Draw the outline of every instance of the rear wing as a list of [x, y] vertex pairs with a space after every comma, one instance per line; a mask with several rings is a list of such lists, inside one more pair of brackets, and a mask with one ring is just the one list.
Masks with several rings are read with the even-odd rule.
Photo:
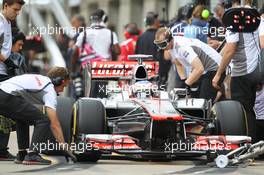
[[[92, 61], [91, 64], [92, 75], [92, 79], [132, 79], [133, 73], [132, 73], [134, 66], [138, 65], [138, 61]], [[148, 77], [152, 77], [158, 75], [159, 63], [155, 61], [145, 61], [141, 64], [145, 65], [146, 68], [148, 73]]]

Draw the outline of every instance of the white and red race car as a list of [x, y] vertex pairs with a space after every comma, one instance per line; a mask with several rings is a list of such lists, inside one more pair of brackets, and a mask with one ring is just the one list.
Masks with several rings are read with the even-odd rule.
[[[114, 153], [148, 159], [162, 158], [169, 159], [176, 156], [196, 156], [207, 155], [208, 159], [215, 160], [218, 167], [226, 167], [229, 163], [234, 164], [242, 162], [259, 154], [264, 153], [264, 141], [251, 145], [251, 138], [247, 136], [248, 132], [246, 118], [243, 106], [238, 102], [229, 100], [216, 103], [212, 106], [210, 101], [204, 99], [190, 98], [186, 95], [185, 89], [175, 89], [170, 95], [160, 87], [157, 87], [155, 82], [158, 68], [158, 63], [151, 61], [144, 61], [152, 57], [147, 55], [133, 55], [129, 57], [138, 61], [124, 62], [105, 62], [95, 61], [88, 64], [84, 63], [83, 72], [85, 83], [85, 97], [78, 99], [75, 103], [69, 98], [59, 97], [58, 102], [58, 112], [66, 140], [72, 143], [86, 145], [90, 145], [84, 150], [76, 150], [75, 153], [79, 161], [91, 161], [95, 162], [100, 159], [102, 154], [110, 154]], [[244, 19], [246, 16], [250, 16], [257, 21], [258, 13], [246, 8], [237, 9], [228, 11], [225, 18], [229, 23], [233, 24], [233, 28], [242, 32], [242, 28], [249, 24], [243, 21], [238, 24], [230, 21], [235, 15]], [[105, 93], [103, 97], [97, 99], [91, 87], [94, 82], [103, 80], [107, 82], [103, 88], [95, 87]], [[253, 20], [252, 23], [260, 23]], [[252, 27], [253, 31], [257, 27]]]
[[[114, 62], [92, 62], [90, 70], [86, 70], [93, 76], [89, 79], [116, 81], [113, 86], [108, 84], [105, 89], [107, 93], [105, 98], [95, 98], [85, 97], [78, 99], [75, 103], [71, 98], [63, 97], [58, 97], [58, 114], [65, 135], [65, 139], [69, 142], [81, 145], [86, 145], [86, 149], [75, 150], [75, 153], [79, 161], [95, 161], [99, 160], [102, 154], [109, 154], [116, 153], [124, 155], [147, 159], [168, 159], [181, 155], [194, 156], [208, 155], [208, 159], [214, 159], [217, 155], [232, 151], [240, 147], [245, 144], [250, 144], [251, 140], [247, 135], [247, 131], [246, 120], [243, 107], [239, 102], [233, 101], [224, 101], [216, 103], [212, 106], [210, 101], [204, 99], [188, 98], [185, 94], [185, 89], [175, 89], [173, 92], [173, 98], [169, 98], [168, 92], [157, 88], [155, 82], [156, 68], [155, 70], [156, 62], [150, 62], [143, 64], [142, 60], [149, 58], [151, 56], [141, 55], [134, 55], [129, 57], [139, 61], [128, 63]], [[129, 79], [129, 88], [124, 88], [124, 80], [126, 83]], [[134, 63], [134, 67], [130, 65]]]

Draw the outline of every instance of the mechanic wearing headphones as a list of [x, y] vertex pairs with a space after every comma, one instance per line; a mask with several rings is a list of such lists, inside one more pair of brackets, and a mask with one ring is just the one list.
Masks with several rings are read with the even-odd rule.
[[[23, 0], [3, 0], [2, 3], [2, 11], [0, 14], [0, 81], [3, 81], [9, 78], [10, 78], [7, 74], [7, 69], [12, 69], [17, 67], [12, 61], [9, 57], [11, 52], [12, 43], [11, 22], [15, 20], [18, 14], [22, 7], [25, 3]], [[7, 143], [8, 145], [9, 135], [9, 131], [8, 134], [2, 133], [0, 133], [0, 160], [13, 160], [16, 158], [8, 152]], [[0, 117], [0, 125], [2, 125], [2, 120]]]
[[[69, 84], [69, 74], [66, 68], [60, 67], [53, 67], [47, 74], [48, 77], [36, 74], [25, 74], [11, 78], [1, 83], [0, 88], [0, 113], [6, 117], [15, 120], [17, 124], [17, 138], [19, 151], [15, 163], [42, 165], [51, 164], [51, 161], [44, 159], [39, 155], [38, 150], [35, 146], [42, 142], [46, 142], [45, 137], [45, 133], [49, 133], [49, 128], [58, 142], [64, 144], [65, 142], [61, 126], [56, 113], [57, 98], [57, 94], [63, 91], [65, 87]], [[26, 149], [29, 147], [29, 135], [28, 130], [30, 123], [35, 125], [30, 148], [28, 154]], [[34, 105], [44, 105], [47, 116], [45, 115]], [[75, 159], [71, 151], [65, 149], [65, 153]]]
[[[249, 33], [234, 33], [227, 29], [225, 38], [227, 42], [223, 49], [223, 59], [222, 59], [216, 74], [213, 79], [212, 83], [214, 87], [219, 88], [218, 83], [221, 75], [232, 60], [233, 65], [231, 72], [231, 99], [238, 101], [244, 106], [247, 116], [248, 133], [251, 137], [254, 144], [256, 141], [256, 118], [254, 110], [254, 106], [256, 97], [256, 89], [258, 81], [258, 67], [257, 69], [258, 61], [258, 55], [260, 50], [259, 45], [259, 34], [257, 29], [255, 32]], [[239, 7], [240, 3], [240, 0], [232, 0], [232, 8]]]
[[[78, 63], [80, 62], [78, 59], [83, 56], [81, 55], [89, 56], [89, 53], [80, 53], [78, 58], [78, 50], [79, 48], [81, 52], [86, 50], [85, 49], [85, 44], [89, 45], [91, 48], [95, 53], [96, 54], [91, 54], [97, 58], [98, 58], [105, 61], [111, 61], [112, 59], [113, 52], [117, 55], [121, 54], [120, 53], [120, 48], [118, 43], [118, 39], [116, 33], [106, 28], [106, 24], [108, 20], [108, 17], [103, 10], [99, 9], [92, 13], [92, 14], [90, 18], [91, 24], [90, 28], [88, 28], [78, 36], [77, 41], [73, 49], [73, 56], [71, 60], [72, 65], [71, 66], [71, 71], [73, 74], [72, 78], [74, 78], [74, 74], [78, 74], [80, 67]], [[105, 93], [99, 90], [99, 86], [103, 87], [106, 86], [106, 82], [95, 82], [92, 86], [92, 94], [91, 92], [92, 97], [98, 97], [98, 95], [103, 98]], [[82, 96], [83, 92], [79, 92], [77, 96], [79, 97]], [[77, 94], [76, 91], [75, 94]]]
[[78, 55], [76, 55], [77, 48], [82, 49], [85, 43], [89, 44], [96, 53], [97, 54], [105, 60], [111, 61], [110, 60], [112, 59], [112, 55], [111, 51], [115, 52], [115, 54], [119, 55], [120, 53], [120, 48], [118, 43], [118, 39], [116, 33], [115, 33], [105, 27], [108, 20], [108, 17], [103, 10], [99, 9], [92, 14], [90, 18], [91, 22], [91, 24], [90, 28], [88, 28], [78, 36], [77, 41], [75, 44], [74, 51], [74, 55], [72, 59], [72, 63], [73, 69], [72, 71], [75, 71], [75, 66], [78, 60]]
[[[217, 93], [217, 90], [212, 86], [211, 81], [215, 74], [219, 64], [221, 60], [221, 55], [212, 48], [206, 44], [197, 39], [193, 39], [180, 36], [176, 36], [172, 37], [170, 30], [167, 28], [160, 28], [156, 34], [154, 43], [161, 49], [168, 50], [171, 56], [172, 57], [167, 57], [176, 65], [180, 78], [185, 81], [185, 85], [187, 90], [190, 94], [190, 87], [196, 82], [200, 79], [200, 93], [198, 97], [214, 101]], [[191, 69], [192, 70], [190, 74], [187, 79], [184, 68]], [[224, 74], [221, 79], [224, 80]]]

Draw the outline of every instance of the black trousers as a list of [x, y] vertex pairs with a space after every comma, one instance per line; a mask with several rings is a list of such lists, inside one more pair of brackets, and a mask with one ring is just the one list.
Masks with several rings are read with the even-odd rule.
[[4, 91], [0, 90], [0, 114], [12, 119], [16, 121], [17, 125], [17, 132], [18, 148], [21, 149], [25, 149], [29, 148], [29, 125], [35, 124], [34, 125], [34, 130], [30, 147], [31, 150], [36, 147], [33, 145], [38, 145], [39, 143], [47, 141], [46, 140], [46, 133], [50, 133], [50, 129], [49, 125], [50, 125], [48, 117], [45, 115], [37, 108], [19, 96], [14, 96], [4, 92]]
[[264, 134], [263, 130], [264, 126], [264, 120], [256, 120], [256, 135], [257, 141], [264, 140]]
[[[0, 133], [0, 152], [5, 152], [5, 150], [7, 150], [8, 143], [9, 141], [10, 133]], [[10, 78], [10, 77], [6, 75], [1, 75], [0, 73], [0, 82], [4, 81]]]
[[247, 117], [248, 129], [249, 134], [252, 138], [252, 142], [254, 143], [257, 141], [256, 136], [256, 116], [254, 110], [255, 101], [256, 97], [256, 88], [258, 81], [258, 71], [256, 68], [256, 70], [249, 74], [243, 76], [235, 77], [231, 77], [231, 99], [234, 100], [238, 101], [244, 106]]
[[[211, 99], [212, 101], [213, 103], [215, 99], [217, 94], [217, 89], [215, 89], [212, 85], [212, 80], [214, 77], [216, 73], [216, 71], [210, 71], [205, 74], [201, 76], [200, 81], [200, 89], [199, 98], [203, 98], [209, 100]], [[225, 72], [224, 72], [221, 77], [220, 82], [219, 80], [219, 84], [220, 86], [223, 82], [225, 77]]]

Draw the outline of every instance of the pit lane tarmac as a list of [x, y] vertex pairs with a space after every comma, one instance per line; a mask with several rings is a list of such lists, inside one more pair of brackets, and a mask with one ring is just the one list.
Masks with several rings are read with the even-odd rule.
[[1, 175], [12, 174], [39, 174], [55, 174], [62, 175], [66, 174], [95, 175], [142, 175], [163, 175], [186, 174], [232, 174], [236, 175], [240, 174], [244, 174], [263, 175], [264, 161], [256, 161], [247, 166], [245, 165], [235, 166], [231, 166], [224, 169], [220, 169], [212, 165], [208, 165], [205, 161], [197, 159], [193, 159], [189, 158], [186, 160], [181, 159], [177, 159], [170, 161], [165, 161], [161, 162], [151, 161], [128, 160], [124, 157], [115, 156], [110, 159], [108, 157], [98, 161], [97, 163], [67, 163], [64, 157], [60, 156], [46, 156], [52, 161], [52, 165], [47, 166], [33, 165], [18, 165], [11, 162], [6, 161], [0, 162]]
[[[47, 174], [66, 175], [64, 174], [74, 175], [78, 174], [79, 175], [163, 175], [186, 174], [219, 174], [223, 175], [230, 174], [237, 175], [241, 174], [259, 175], [263, 175], [264, 164], [264, 160], [259, 160], [255, 161], [249, 165], [244, 165], [234, 166], [228, 167], [224, 169], [220, 169], [212, 165], [206, 163], [205, 158], [177, 158], [171, 161], [144, 161], [131, 158], [127, 158], [123, 156], [116, 155], [112, 157], [105, 156], [100, 160], [96, 163], [67, 163], [64, 157], [60, 156], [45, 156], [52, 161], [52, 165], [19, 165], [9, 161], [0, 161], [0, 175], [14, 174], [18, 175], [22, 174], [29, 175], [34, 174], [41, 175]], [[15, 133], [12, 133], [10, 138], [9, 145], [11, 153], [15, 154], [17, 151], [16, 137]]]

